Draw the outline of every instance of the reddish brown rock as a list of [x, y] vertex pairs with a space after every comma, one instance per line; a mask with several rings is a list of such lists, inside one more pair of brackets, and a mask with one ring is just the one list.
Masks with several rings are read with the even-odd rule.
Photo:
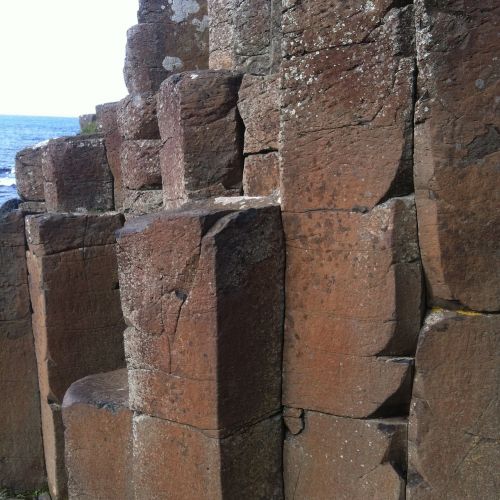
[[124, 197], [122, 209], [126, 217], [143, 215], [157, 212], [163, 210], [163, 194], [162, 190], [134, 190], [124, 189]]
[[81, 499], [85, 498], [114, 500], [123, 500], [131, 497], [132, 451], [132, 413], [128, 407], [128, 385], [126, 369], [89, 376], [72, 384], [65, 395], [62, 410], [65, 432], [65, 455], [68, 474], [68, 490], [70, 499]]
[[123, 189], [121, 177], [120, 156], [120, 149], [122, 140], [117, 121], [118, 106], [121, 103], [115, 102], [113, 103], [108, 103], [96, 106], [96, 116], [98, 131], [103, 134], [105, 143], [107, 160], [113, 176], [113, 181], [114, 201], [116, 209], [121, 208], [123, 196], [122, 191]]
[[125, 335], [130, 384], [130, 407], [139, 412], [222, 433], [277, 412], [280, 406], [281, 378], [281, 338], [283, 306], [283, 257], [281, 225], [279, 207], [267, 205], [267, 200], [246, 200], [235, 202], [229, 197], [217, 203], [198, 203], [179, 210], [134, 219], [126, 224], [118, 239], [122, 306], [127, 323], [133, 326]]
[[283, 18], [284, 36], [284, 55], [281, 72], [282, 97], [281, 108], [282, 197], [284, 210], [295, 212], [311, 209], [352, 209], [356, 207], [372, 208], [385, 199], [412, 193], [412, 133], [414, 76], [412, 7], [390, 8], [393, 2], [389, 0], [369, 2], [336, 2], [307, 0], [302, 2], [292, 1]]
[[243, 177], [243, 189], [245, 196], [268, 196], [278, 194], [280, 186], [279, 169], [279, 154], [273, 151], [272, 153], [264, 154], [251, 155], [245, 158]]
[[46, 481], [43, 454], [38, 387], [35, 353], [31, 324], [29, 295], [25, 254], [24, 220], [21, 211], [12, 211], [0, 215], [0, 397], [2, 401], [0, 408], [0, 486], [17, 491], [34, 490], [43, 487]]
[[408, 499], [458, 498], [475, 499], [496, 498], [499, 490], [498, 471], [500, 460], [500, 421], [499, 392], [500, 322], [498, 316], [461, 312], [436, 311], [428, 316], [420, 336], [416, 358], [416, 371], [409, 425], [409, 452]]
[[97, 136], [90, 137], [77, 136], [52, 140], [48, 143], [42, 163], [47, 210], [67, 212], [83, 210], [112, 210], [114, 205], [113, 196], [113, 179], [106, 156], [106, 151], [103, 139]]
[[385, 356], [411, 356], [414, 352], [421, 319], [422, 300], [421, 273], [416, 235], [416, 222], [413, 198], [395, 198], [367, 213], [335, 211], [316, 211], [300, 214], [284, 213], [284, 224], [287, 246], [285, 344], [284, 367], [284, 400], [287, 405], [318, 410], [345, 416], [366, 417], [375, 414], [391, 415], [395, 411], [401, 411], [407, 406], [409, 395], [402, 392], [408, 386], [411, 364], [409, 359], [390, 358]]
[[182, 2], [164, 3], [164, 12], [161, 20], [150, 19], [155, 22], [141, 23], [129, 29], [127, 33], [127, 46], [124, 72], [125, 82], [130, 93], [139, 93], [153, 91], [157, 91], [162, 81], [170, 75], [183, 71], [208, 69], [208, 21], [206, 0], [194, 0], [190, 2]]
[[48, 142], [44, 142], [28, 148], [24, 149], [16, 154], [16, 165], [15, 169], [16, 175], [16, 187], [19, 195], [22, 200], [33, 201], [45, 201], [43, 174], [42, 171], [42, 156]]
[[162, 145], [162, 141], [158, 140], [127, 140], [122, 143], [121, 150], [121, 160], [122, 178], [123, 184], [126, 189], [136, 190], [153, 189], [161, 189], [162, 185], [162, 181], [160, 169], [159, 154]]
[[306, 411], [304, 415], [304, 430], [297, 435], [287, 434], [284, 447], [284, 468], [285, 498], [316, 500], [331, 498], [337, 500], [404, 500], [407, 426], [405, 421], [401, 419], [367, 420], [347, 419], [321, 413]]
[[221, 439], [212, 437], [197, 429], [144, 415], [134, 417], [134, 474], [135, 498], [158, 500], [173, 498], [177, 500], [190, 500], [194, 498], [244, 498], [250, 500], [266, 499], [279, 500], [283, 498], [282, 475], [282, 425], [280, 416], [267, 419]]
[[210, 19], [210, 56], [209, 60], [211, 69], [240, 70], [247, 73], [264, 75], [276, 71], [279, 66], [280, 53], [281, 11], [281, 1], [275, 0], [208, 0]]
[[420, 242], [431, 304], [451, 302], [479, 311], [498, 311], [500, 307], [500, 257], [498, 251], [500, 236], [500, 213], [498, 208], [500, 145], [500, 129], [498, 89], [498, 43], [497, 34], [500, 17], [499, 5], [493, 1], [463, 5], [451, 0], [442, 2], [443, 8], [436, 11], [428, 2], [417, 1], [417, 43], [419, 74], [415, 137], [415, 183], [419, 222]]
[[29, 281], [33, 314], [32, 319], [38, 365], [38, 372], [41, 400], [45, 455], [50, 490], [54, 498], [64, 497], [66, 488], [64, 461], [63, 428], [60, 407], [65, 392], [73, 382], [90, 374], [122, 368], [124, 361], [122, 333], [124, 326], [120, 305], [115, 248], [113, 236], [122, 219], [120, 215], [74, 215], [48, 214], [27, 217], [26, 229], [30, 250], [28, 254]]
[[243, 139], [243, 130], [237, 108], [238, 90], [242, 77], [237, 73], [225, 71], [204, 71], [182, 73], [171, 77], [163, 83], [158, 96], [158, 118], [161, 137], [164, 144], [160, 156], [164, 195], [164, 203], [166, 208], [178, 206], [185, 200], [207, 198], [213, 196], [240, 195], [243, 165], [242, 145]]
[[156, 113], [157, 97], [153, 92], [148, 92], [143, 94], [133, 94], [128, 96], [119, 103], [117, 110], [117, 122], [121, 136], [126, 140], [153, 139], [160, 139], [158, 127], [158, 122]]
[[280, 116], [279, 99], [279, 79], [277, 74], [265, 77], [245, 74], [239, 92], [238, 108], [245, 126], [244, 153], [257, 153], [273, 151], [278, 149]]

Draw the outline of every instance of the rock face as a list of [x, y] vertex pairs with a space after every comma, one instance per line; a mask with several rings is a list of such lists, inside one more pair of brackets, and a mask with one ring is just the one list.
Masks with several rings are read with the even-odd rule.
[[404, 476], [406, 469], [406, 422], [401, 419], [369, 420], [346, 419], [307, 410], [304, 414], [304, 429], [297, 434], [289, 433], [286, 437], [284, 447], [284, 464], [285, 498], [320, 500], [329, 498], [341, 500], [371, 499], [382, 500], [404, 500]]
[[72, 383], [85, 376], [123, 367], [124, 359], [122, 334], [124, 326], [120, 305], [114, 238], [114, 231], [122, 225], [121, 215], [93, 215], [47, 214], [26, 217], [26, 231], [29, 248], [28, 257], [29, 282], [33, 313], [32, 320], [38, 366], [46, 467], [51, 494], [56, 498], [65, 497], [66, 481], [64, 465], [64, 443], [61, 406], [65, 392]]
[[301, 2], [292, 1], [283, 17], [284, 57], [281, 69], [282, 103], [281, 121], [282, 151], [282, 203], [284, 210], [294, 212], [320, 208], [349, 209], [360, 207], [369, 209], [392, 196], [406, 195], [412, 192], [412, 135], [414, 71], [413, 50], [412, 7], [390, 8], [394, 2], [387, 0], [371, 2], [336, 2], [309, 0]]
[[240, 195], [243, 169], [243, 130], [237, 107], [238, 91], [241, 80], [241, 74], [228, 71], [202, 71], [184, 73], [170, 77], [162, 84], [158, 97], [158, 118], [161, 137], [164, 144], [160, 156], [165, 208], [175, 207], [190, 199], [199, 199], [215, 196]]
[[125, 82], [130, 93], [140, 93], [158, 90], [161, 82], [171, 74], [183, 71], [204, 69], [208, 68], [208, 28], [207, 5], [206, 0], [192, 0], [188, 1], [174, 0], [170, 2], [142, 2], [139, 9], [139, 24], [129, 29], [127, 36], [127, 47], [124, 71]]
[[243, 191], [246, 196], [267, 196], [279, 194], [279, 155], [275, 151], [267, 154], [248, 155], [245, 159], [243, 175]]
[[160, 139], [157, 116], [156, 114], [157, 98], [153, 92], [148, 92], [143, 94], [137, 94], [129, 95], [119, 103], [117, 110], [117, 121], [120, 134], [126, 140]]
[[498, 252], [498, 242], [500, 238], [500, 215], [498, 209], [498, 166], [500, 159], [500, 145], [498, 103], [497, 29], [500, 18], [499, 6], [491, 1], [478, 5], [463, 5], [453, 1], [443, 1], [443, 9], [435, 11], [431, 2], [418, 0], [416, 14], [419, 79], [415, 137], [415, 181], [421, 246], [431, 302], [438, 305], [451, 301], [479, 311], [498, 311], [500, 307], [500, 258]]
[[79, 121], [80, 131], [84, 133], [86, 129], [92, 126], [97, 126], [97, 118], [96, 114], [87, 114], [83, 115], [79, 115]]
[[383, 356], [411, 356], [415, 348], [421, 317], [421, 272], [418, 257], [415, 210], [412, 197], [393, 199], [368, 213], [317, 211], [302, 214], [284, 213], [284, 224], [287, 246], [285, 348], [284, 365], [284, 401], [287, 405], [330, 412], [334, 414], [355, 417], [367, 417], [375, 413], [401, 410], [408, 403], [409, 393], [396, 397], [409, 383], [411, 362], [407, 359], [390, 359]]
[[118, 239], [120, 277], [123, 311], [129, 327], [125, 336], [130, 385], [130, 402], [132, 410], [223, 434], [279, 411], [281, 384], [280, 364], [281, 354], [283, 248], [279, 207], [233, 202], [228, 197], [226, 202], [213, 205], [202, 203], [180, 210], [137, 219], [126, 224]]
[[281, 469], [282, 439], [282, 426], [280, 417], [270, 418], [239, 431], [225, 438], [215, 438], [198, 429], [143, 415], [137, 415], [134, 419], [134, 482], [136, 499], [161, 500], [168, 498], [187, 500], [198, 498], [214, 499], [218, 498], [258, 500], [262, 499], [279, 500], [283, 498], [283, 485]]
[[16, 165], [15, 169], [16, 175], [16, 188], [22, 200], [29, 201], [45, 201], [44, 185], [42, 169], [42, 157], [48, 143], [41, 143], [31, 147], [24, 149], [16, 154]]
[[210, 69], [240, 70], [248, 73], [264, 75], [275, 72], [279, 66], [280, 56], [280, 42], [281, 0], [208, 0], [210, 22]]
[[42, 162], [47, 211], [55, 211], [68, 212], [82, 210], [99, 210], [104, 211], [113, 209], [114, 205], [113, 194], [113, 179], [107, 159], [104, 141], [101, 137], [95, 136], [91, 137], [77, 136], [52, 140], [48, 143]]
[[162, 145], [162, 141], [158, 140], [127, 140], [122, 143], [121, 150], [121, 159], [122, 181], [125, 188], [135, 190], [161, 189], [162, 185], [159, 156]]
[[497, 315], [438, 311], [430, 314], [427, 318], [420, 337], [416, 358], [416, 373], [409, 425], [409, 468], [408, 499], [457, 498], [495, 498], [498, 492], [498, 476], [500, 412], [498, 393], [500, 377], [499, 363], [500, 349], [500, 322]]
[[98, 131], [103, 134], [105, 143], [107, 160], [113, 176], [113, 187], [115, 208], [118, 209], [122, 206], [123, 199], [120, 160], [120, 150], [122, 139], [118, 126], [118, 110], [120, 103], [108, 103], [96, 106], [96, 116]]
[[0, 397], [2, 401], [0, 408], [0, 486], [16, 490], [37, 489], [42, 487], [46, 482], [43, 453], [36, 363], [30, 316], [30, 306], [25, 251], [24, 219], [22, 212], [18, 210], [0, 214]]
[[68, 471], [68, 490], [70, 499], [91, 498], [96, 499], [119, 500], [130, 498], [130, 483], [132, 471], [132, 413], [128, 407], [128, 390], [127, 371], [124, 369], [90, 376], [72, 384], [65, 395], [62, 408], [63, 419], [65, 428], [65, 447], [66, 467]]

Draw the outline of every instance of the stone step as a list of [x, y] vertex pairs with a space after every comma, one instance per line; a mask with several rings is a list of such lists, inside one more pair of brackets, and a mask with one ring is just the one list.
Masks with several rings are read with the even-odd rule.
[[90, 498], [97, 500], [125, 500], [131, 497], [130, 483], [132, 472], [131, 464], [132, 450], [132, 414], [128, 405], [128, 382], [126, 369], [88, 376], [73, 383], [65, 394], [62, 406], [62, 414], [65, 430], [65, 455], [68, 478], [68, 493], [71, 500]]

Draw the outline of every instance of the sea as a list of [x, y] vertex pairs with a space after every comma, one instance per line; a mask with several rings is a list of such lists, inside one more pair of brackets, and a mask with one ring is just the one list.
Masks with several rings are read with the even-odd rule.
[[32, 146], [48, 139], [75, 134], [79, 132], [79, 118], [70, 118], [48, 117], [0, 115], [0, 206], [6, 201], [18, 197], [15, 185], [15, 156], [17, 152], [27, 147]]

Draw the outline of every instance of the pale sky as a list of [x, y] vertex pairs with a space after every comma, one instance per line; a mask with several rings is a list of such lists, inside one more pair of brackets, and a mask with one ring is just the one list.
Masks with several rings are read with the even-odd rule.
[[126, 30], [137, 22], [138, 0], [0, 0], [0, 114], [40, 115], [51, 116], [75, 116], [93, 112], [96, 104], [120, 100], [127, 94], [122, 75], [126, 41]]

